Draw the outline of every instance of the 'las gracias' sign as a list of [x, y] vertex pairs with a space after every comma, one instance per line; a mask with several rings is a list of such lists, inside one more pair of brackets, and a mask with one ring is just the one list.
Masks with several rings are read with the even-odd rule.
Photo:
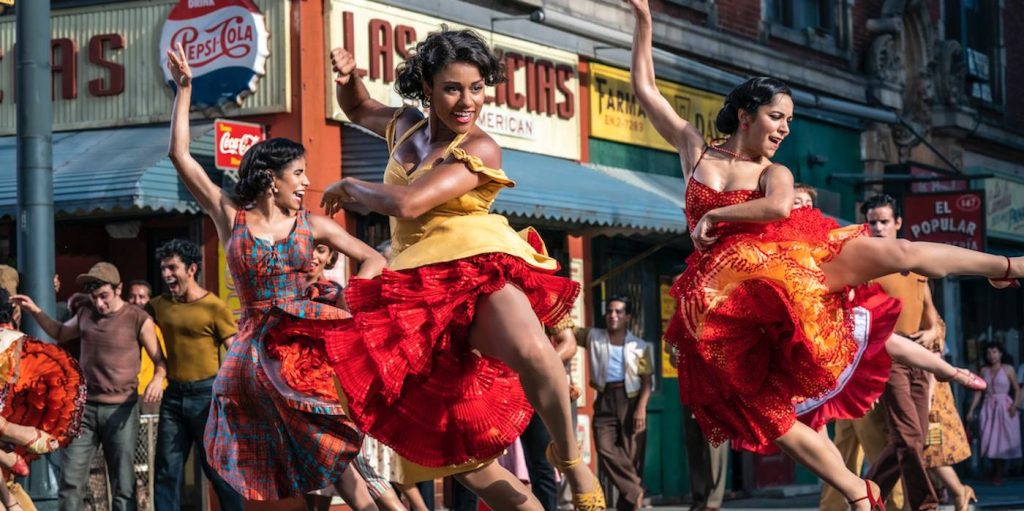
[[266, 73], [266, 61], [269, 55], [268, 41], [269, 37], [264, 17], [252, 0], [180, 0], [171, 10], [163, 27], [160, 42], [160, 61], [166, 82], [172, 87], [176, 87], [166, 66], [167, 62], [166, 50], [181, 44], [193, 73], [192, 105], [200, 107], [219, 107], [229, 103], [238, 103], [247, 95], [252, 93], [259, 78]]

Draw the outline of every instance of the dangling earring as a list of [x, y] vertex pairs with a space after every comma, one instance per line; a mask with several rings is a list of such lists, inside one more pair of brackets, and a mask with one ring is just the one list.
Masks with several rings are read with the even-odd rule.
[[270, 189], [271, 193], [275, 195], [278, 193], [278, 189], [276, 186], [272, 186]]
[[746, 123], [742, 123], [742, 129], [746, 129], [748, 128], [748, 124]]

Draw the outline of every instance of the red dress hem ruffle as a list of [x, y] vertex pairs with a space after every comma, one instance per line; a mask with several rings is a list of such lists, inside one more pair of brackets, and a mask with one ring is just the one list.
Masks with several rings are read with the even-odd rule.
[[517, 257], [501, 253], [490, 253], [401, 271], [385, 270], [379, 278], [370, 279], [352, 278], [344, 296], [354, 318], [329, 321], [311, 321], [286, 316], [277, 326], [275, 335], [300, 336], [322, 339], [355, 423], [364, 433], [381, 441], [412, 462], [428, 467], [441, 467], [488, 459], [500, 454], [522, 433], [534, 412], [524, 394], [517, 374], [501, 361], [475, 352], [467, 341], [479, 298], [512, 284], [524, 292], [542, 324], [555, 327], [570, 312], [580, 290], [578, 283], [532, 266]]

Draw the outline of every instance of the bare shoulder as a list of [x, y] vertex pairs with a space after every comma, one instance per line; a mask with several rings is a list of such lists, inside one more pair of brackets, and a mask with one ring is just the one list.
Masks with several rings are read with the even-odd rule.
[[480, 159], [486, 167], [497, 169], [501, 169], [502, 159], [501, 148], [494, 139], [482, 131], [479, 131], [468, 136], [462, 143], [460, 147], [467, 153]]
[[419, 109], [412, 107], [399, 107], [401, 110], [398, 117], [395, 121], [395, 126], [394, 135], [396, 139], [413, 127], [425, 117]]

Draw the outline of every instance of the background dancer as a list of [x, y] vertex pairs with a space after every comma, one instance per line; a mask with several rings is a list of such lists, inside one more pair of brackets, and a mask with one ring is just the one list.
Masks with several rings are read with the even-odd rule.
[[850, 305], [843, 291], [884, 275], [908, 269], [936, 279], [951, 274], [978, 274], [996, 279], [992, 285], [1005, 288], [1024, 272], [1024, 259], [1003, 258], [950, 246], [868, 237], [864, 225], [838, 229], [814, 208], [793, 208], [793, 178], [788, 169], [769, 160], [789, 132], [793, 103], [785, 84], [769, 78], [751, 79], [732, 90], [715, 124], [720, 132], [733, 135], [721, 146], [707, 146], [700, 132], [681, 117], [657, 89], [652, 58], [652, 21], [646, 0], [629, 0], [637, 17], [631, 80], [636, 95], [658, 132], [680, 152], [687, 181], [687, 215], [696, 252], [671, 292], [680, 302], [665, 337], [680, 349], [680, 396], [692, 408], [706, 435], [717, 444], [729, 438], [757, 446], [773, 443], [841, 491], [854, 509], [881, 508], [877, 486], [848, 471], [831, 443], [813, 429], [795, 420], [792, 401], [816, 397], [833, 390], [842, 371], [853, 361], [858, 347], [846, 320]]
[[0, 482], [0, 503], [9, 511], [20, 511], [34, 509], [30, 498], [18, 483], [12, 481], [13, 476], [26, 477], [30, 474], [26, 461], [68, 445], [79, 433], [86, 394], [85, 383], [77, 362], [64, 350], [53, 344], [30, 337], [16, 329], [13, 324], [15, 307], [7, 290], [0, 287], [0, 398], [4, 404], [0, 421], [0, 440], [12, 446], [0, 450], [0, 463], [4, 470], [4, 480]]
[[214, 382], [212, 406], [204, 440], [209, 464], [245, 498], [255, 500], [282, 499], [335, 484], [359, 448], [363, 436], [346, 416], [326, 364], [322, 344], [312, 339], [269, 345], [264, 337], [266, 325], [276, 320], [265, 313], [273, 307], [303, 317], [346, 318], [342, 309], [304, 299], [306, 275], [316, 243], [321, 242], [360, 262], [358, 277], [375, 277], [386, 263], [372, 248], [352, 237], [331, 219], [311, 214], [301, 206], [309, 182], [305, 172], [304, 146], [279, 137], [255, 144], [242, 158], [235, 198], [229, 196], [216, 186], [189, 152], [189, 113], [192, 74], [181, 45], [168, 52], [168, 65], [177, 88], [172, 119], [169, 155], [180, 177], [214, 223], [230, 268], [243, 309], [238, 332]]
[[[462, 466], [445, 471], [426, 470], [412, 479], [404, 468], [404, 483], [458, 472], [457, 478], [494, 508], [541, 508], [537, 500], [513, 474], [490, 462], [523, 432], [535, 408], [553, 437], [547, 456], [568, 475], [578, 509], [603, 509], [605, 500], [598, 481], [581, 460], [573, 429], [564, 369], [542, 326], [563, 328], [580, 286], [554, 274], [559, 264], [544, 253], [543, 243], [533, 229], [518, 235], [503, 216], [487, 213], [499, 190], [515, 184], [501, 169], [501, 149], [475, 122], [484, 104], [486, 87], [504, 81], [503, 66], [475, 32], [442, 30], [422, 40], [397, 71], [396, 89], [401, 96], [430, 105], [426, 119], [417, 109], [388, 107], [371, 98], [355, 72], [355, 61], [341, 48], [332, 51], [339, 103], [350, 120], [386, 138], [390, 154], [383, 185], [345, 178], [326, 189], [324, 199], [328, 215], [338, 212], [344, 204], [391, 216], [393, 258], [381, 278], [371, 281], [352, 279], [345, 294], [355, 321], [339, 323], [328, 335], [328, 350], [359, 427], [420, 467]], [[322, 327], [297, 321], [293, 334]]]

